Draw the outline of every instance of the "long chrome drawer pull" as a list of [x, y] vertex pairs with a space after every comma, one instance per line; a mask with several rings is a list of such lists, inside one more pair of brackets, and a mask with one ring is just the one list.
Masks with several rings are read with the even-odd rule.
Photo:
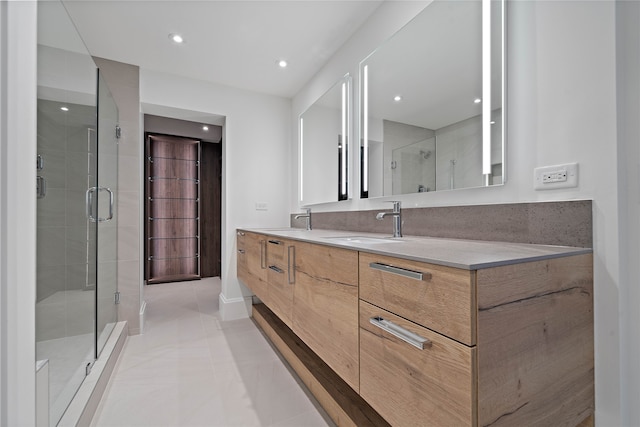
[[429, 280], [431, 277], [431, 273], [424, 273], [406, 269], [392, 266], [375, 262], [372, 262], [369, 264], [371, 268], [394, 274], [406, 277], [417, 280]]
[[283, 242], [275, 240], [268, 240], [268, 241], [270, 244], [281, 245]]
[[422, 350], [427, 346], [428, 348], [432, 344], [430, 340], [405, 329], [394, 323], [379, 316], [370, 318], [370, 323], [377, 327], [378, 327], [393, 335], [411, 345]]
[[271, 265], [273, 266], [269, 266], [268, 268], [280, 274], [283, 274], [284, 272], [285, 271], [279, 268], [280, 267], [275, 266]]

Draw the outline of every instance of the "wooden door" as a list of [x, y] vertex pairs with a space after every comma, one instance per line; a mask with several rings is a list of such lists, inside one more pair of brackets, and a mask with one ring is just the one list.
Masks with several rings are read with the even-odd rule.
[[146, 145], [146, 249], [146, 278], [148, 283], [154, 283], [196, 279], [200, 277], [200, 237], [199, 217], [200, 213], [200, 188], [199, 183], [200, 141], [192, 139], [159, 135], [148, 135]]

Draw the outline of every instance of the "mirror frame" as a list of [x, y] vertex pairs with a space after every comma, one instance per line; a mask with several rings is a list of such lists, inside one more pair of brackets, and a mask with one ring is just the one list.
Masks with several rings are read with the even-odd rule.
[[[338, 202], [350, 199], [351, 191], [351, 178], [352, 174], [351, 161], [351, 136], [353, 132], [352, 107], [352, 78], [349, 72], [336, 81], [306, 109], [298, 116], [299, 179], [298, 180], [299, 184], [298, 201], [300, 206], [310, 206], [318, 204]], [[338, 173], [337, 198], [329, 200], [313, 201], [305, 202], [304, 148], [304, 115], [310, 111], [323, 97], [336, 88], [340, 88], [341, 96], [340, 116], [341, 118], [341, 135], [339, 136], [338, 151]]]
[[[457, 189], [482, 188], [503, 185], [507, 182], [507, 175], [506, 154], [507, 150], [506, 135], [507, 108], [506, 99], [506, 29], [507, 0], [481, 0], [482, 4], [482, 99], [490, 102], [483, 102], [481, 118], [482, 126], [482, 163], [483, 185], [474, 187], [462, 187]], [[492, 87], [492, 30], [496, 24], [492, 22], [492, 7], [493, 3], [499, 3], [501, 8], [499, 25], [500, 31], [501, 62], [500, 66], [501, 108], [502, 182], [498, 184], [490, 184], [491, 170], [491, 112], [492, 98], [491, 93]], [[418, 16], [428, 10], [429, 4], [410, 21], [375, 49], [359, 63], [359, 121], [358, 133], [360, 165], [360, 199], [368, 199], [369, 195], [368, 120], [368, 91], [367, 60], [383, 46], [391, 40]], [[385, 194], [371, 198], [381, 198], [416, 193], [404, 193], [402, 194]]]

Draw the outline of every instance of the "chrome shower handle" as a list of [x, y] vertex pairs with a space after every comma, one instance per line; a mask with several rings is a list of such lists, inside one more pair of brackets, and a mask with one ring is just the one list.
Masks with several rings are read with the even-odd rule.
[[109, 189], [111, 188], [104, 187], [100, 187], [99, 186], [98, 191], [102, 191], [103, 190], [108, 192], [109, 194], [109, 214], [107, 218], [98, 218], [98, 222], [109, 221], [113, 219], [114, 201], [114, 193]]
[[97, 187], [90, 187], [86, 192], [86, 210], [87, 218], [92, 222], [97, 222], [97, 220], [93, 215], [93, 195], [96, 190], [97, 192]]
[[[103, 187], [90, 187], [86, 193], [86, 206], [87, 218], [92, 222], [104, 222], [109, 221], [113, 218], [114, 196], [113, 192], [109, 188]], [[94, 194], [101, 191], [107, 191], [109, 194], [109, 212], [108, 217], [104, 218], [96, 217], [93, 216], [93, 210]]]

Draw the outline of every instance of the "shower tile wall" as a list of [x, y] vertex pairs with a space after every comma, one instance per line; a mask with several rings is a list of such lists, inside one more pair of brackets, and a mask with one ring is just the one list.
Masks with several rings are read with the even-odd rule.
[[[40, 99], [38, 103], [38, 154], [43, 158], [43, 169], [37, 173], [46, 180], [46, 196], [38, 200], [37, 216], [38, 232], [37, 259], [38, 266], [37, 287], [38, 308], [40, 312], [36, 319], [47, 319], [48, 325], [38, 325], [37, 341], [60, 338], [67, 329], [79, 334], [92, 332], [93, 324], [65, 324], [74, 321], [65, 316], [69, 299], [55, 297], [55, 293], [95, 289], [95, 271], [86, 258], [95, 244], [95, 235], [88, 230], [85, 212], [85, 194], [87, 187], [87, 166], [91, 152], [95, 152], [95, 133], [88, 129], [95, 129], [95, 107], [66, 103], [69, 108], [68, 112], [60, 111], [60, 101], [49, 101]], [[50, 319], [60, 319], [60, 324], [53, 324]]]
[[141, 189], [140, 125], [139, 67], [95, 57], [94, 60], [100, 69], [119, 109], [119, 124], [123, 133], [118, 143], [118, 192], [116, 196], [116, 212], [118, 216], [117, 259], [118, 290], [120, 294], [120, 304], [118, 308], [118, 321], [128, 321], [130, 335], [141, 333], [140, 310], [142, 302], [141, 289], [141, 269], [140, 248], [141, 230], [140, 226], [141, 204]]

